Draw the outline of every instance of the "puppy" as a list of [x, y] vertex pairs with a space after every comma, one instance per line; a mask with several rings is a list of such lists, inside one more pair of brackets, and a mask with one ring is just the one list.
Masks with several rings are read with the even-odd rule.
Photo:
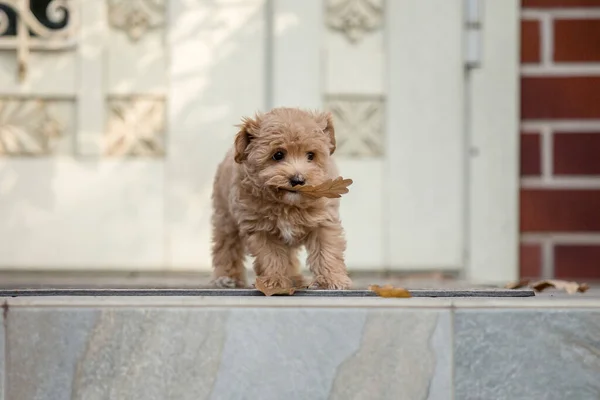
[[266, 113], [243, 119], [233, 145], [219, 166], [214, 180], [212, 225], [213, 231], [213, 243], [212, 252], [214, 273], [213, 282], [216, 287], [241, 288], [248, 286], [244, 264], [246, 251], [254, 257], [254, 271], [263, 281], [266, 287], [291, 287], [303, 284], [298, 259], [298, 250], [304, 245], [308, 253], [307, 264], [314, 277], [310, 288], [331, 289], [348, 289], [351, 284], [344, 261], [346, 243], [338, 212], [340, 199], [312, 199], [289, 190], [300, 185], [315, 185], [340, 176], [332, 158], [336, 144], [331, 114], [306, 111], [294, 108], [276, 108]]

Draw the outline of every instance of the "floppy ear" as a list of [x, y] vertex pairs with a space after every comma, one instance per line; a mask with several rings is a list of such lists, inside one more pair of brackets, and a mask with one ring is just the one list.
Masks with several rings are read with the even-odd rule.
[[240, 129], [235, 138], [234, 144], [235, 152], [234, 158], [235, 162], [240, 164], [247, 159], [247, 154], [246, 150], [252, 139], [259, 128], [259, 124], [258, 119], [252, 119], [247, 117], [242, 119], [242, 124], [238, 125]]
[[320, 127], [323, 131], [330, 139], [330, 156], [334, 153], [336, 149], [336, 145], [335, 132], [333, 122], [333, 115], [329, 112], [325, 112], [317, 115], [316, 119]]

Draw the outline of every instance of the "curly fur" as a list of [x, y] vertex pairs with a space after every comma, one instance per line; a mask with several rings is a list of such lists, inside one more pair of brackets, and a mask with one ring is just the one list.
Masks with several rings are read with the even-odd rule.
[[[213, 252], [214, 284], [221, 287], [244, 287], [248, 286], [244, 264], [246, 251], [255, 257], [254, 269], [257, 276], [262, 276], [267, 286], [287, 287], [299, 284], [302, 279], [299, 268], [298, 249], [305, 245], [308, 255], [307, 264], [314, 277], [311, 287], [330, 289], [347, 289], [351, 284], [344, 262], [346, 243], [338, 212], [340, 200], [321, 198], [316, 200], [282, 189], [291, 188], [290, 178], [302, 177], [307, 185], [317, 185], [328, 179], [338, 177], [338, 171], [331, 156], [335, 150], [335, 133], [330, 113], [311, 112], [293, 108], [276, 108], [266, 113], [243, 119], [232, 148], [218, 167], [213, 187]], [[275, 152], [283, 152], [284, 158], [278, 161], [272, 159]], [[310, 161], [308, 153], [314, 153], [314, 158]]]

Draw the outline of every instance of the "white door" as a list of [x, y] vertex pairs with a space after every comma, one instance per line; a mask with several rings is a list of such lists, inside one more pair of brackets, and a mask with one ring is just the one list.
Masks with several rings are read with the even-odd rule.
[[[468, 171], [465, 68], [464, 63], [465, 27], [463, 0], [69, 0], [29, 0], [38, 9], [23, 12], [15, 30], [0, 37], [0, 102], [3, 108], [0, 117], [0, 268], [210, 269], [210, 196], [215, 168], [232, 141], [240, 118], [278, 105], [323, 108], [333, 111], [338, 139], [337, 157], [343, 176], [355, 180], [342, 202], [342, 216], [348, 240], [347, 263], [352, 270], [463, 269], [467, 240]], [[20, 24], [24, 20], [39, 36], [30, 38]], [[41, 10], [46, 13], [41, 28], [36, 25]], [[18, 1], [1, 0], [4, 5]]]
[[167, 84], [168, 80], [164, 2], [160, 0], [2, 0], [0, 4], [0, 83], [0, 251], [0, 268], [82, 268], [162, 269], [168, 265], [165, 241], [165, 156]]
[[333, 112], [338, 144], [336, 156], [344, 176], [355, 180], [350, 192], [342, 201], [342, 217], [348, 239], [347, 264], [352, 269], [460, 269], [464, 255], [465, 112], [463, 43], [464, 39], [463, 0], [347, 0], [318, 1], [273, 0], [270, 54], [273, 60], [270, 105], [302, 106], [327, 109]]
[[457, 269], [462, 266], [464, 248], [465, 154], [463, 34], [464, 28], [462, 0], [331, 0], [250, 0], [235, 2], [190, 1], [171, 1], [171, 105], [167, 183], [171, 185], [167, 210], [172, 213], [169, 250], [174, 265], [209, 265], [209, 193], [214, 169], [232, 140], [235, 131], [232, 127], [242, 116], [277, 106], [294, 106], [329, 109], [334, 113], [338, 145], [336, 156], [344, 176], [355, 180], [349, 194], [342, 199], [342, 217], [348, 239], [347, 264], [351, 269]]

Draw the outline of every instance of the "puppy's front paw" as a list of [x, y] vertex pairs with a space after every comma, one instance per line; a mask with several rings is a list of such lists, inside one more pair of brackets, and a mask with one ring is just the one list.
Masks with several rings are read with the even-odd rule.
[[332, 275], [328, 276], [322, 275], [315, 276], [309, 288], [312, 289], [340, 290], [350, 289], [352, 282], [347, 275], [340, 274], [338, 275]]
[[247, 287], [247, 283], [241, 280], [237, 280], [228, 276], [221, 276], [216, 278], [212, 281], [212, 285], [217, 288], [226, 289], [243, 288]]

